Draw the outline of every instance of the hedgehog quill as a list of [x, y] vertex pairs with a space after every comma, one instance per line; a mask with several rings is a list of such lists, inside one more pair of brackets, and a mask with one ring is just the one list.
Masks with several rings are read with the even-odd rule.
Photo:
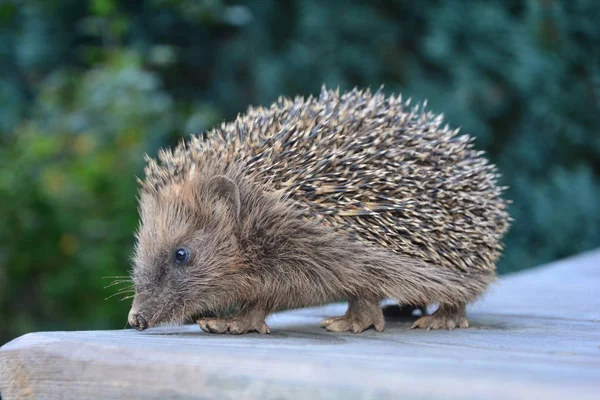
[[379, 302], [389, 298], [401, 305], [420, 307], [437, 304], [437, 311], [417, 319], [412, 328], [439, 329], [467, 328], [466, 305], [476, 300], [496, 278], [495, 265], [503, 250], [502, 241], [511, 221], [496, 167], [474, 148], [473, 139], [443, 124], [443, 117], [395, 96], [355, 89], [343, 94], [323, 88], [318, 97], [281, 98], [268, 108], [251, 108], [237, 119], [180, 144], [174, 149], [161, 150], [156, 160], [148, 157], [139, 197], [140, 224], [136, 236], [132, 275], [136, 291], [128, 321], [139, 331], [159, 324], [195, 321], [206, 332], [239, 334], [249, 332], [270, 333], [264, 318], [271, 312], [348, 300], [347, 314], [322, 320], [321, 325], [330, 331], [358, 333], [370, 328], [382, 332], [385, 322]]

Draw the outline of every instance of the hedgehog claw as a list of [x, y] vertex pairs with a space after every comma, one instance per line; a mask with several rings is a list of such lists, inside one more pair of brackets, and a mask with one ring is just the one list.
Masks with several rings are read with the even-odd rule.
[[203, 332], [212, 333], [219, 333], [242, 334], [250, 332], [257, 332], [261, 334], [270, 334], [270, 329], [264, 320], [264, 316], [258, 317], [255, 315], [246, 315], [230, 318], [203, 318], [196, 321]]
[[348, 310], [344, 316], [326, 318], [320, 322], [320, 326], [325, 328], [329, 331], [334, 332], [344, 332], [349, 331], [353, 333], [360, 333], [372, 327], [379, 332], [384, 331], [385, 322], [381, 308], [376, 301], [363, 300], [351, 300], [349, 304]]
[[416, 329], [418, 328], [427, 329], [427, 331], [441, 329], [453, 330], [456, 328], [468, 328], [469, 324], [465, 316], [464, 306], [454, 307], [446, 306], [442, 305], [438, 310], [431, 315], [421, 317], [414, 322], [410, 329]]

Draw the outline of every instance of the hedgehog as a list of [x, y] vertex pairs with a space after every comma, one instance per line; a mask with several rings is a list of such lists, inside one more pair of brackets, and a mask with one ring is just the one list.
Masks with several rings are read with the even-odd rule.
[[241, 334], [249, 332], [270, 333], [265, 318], [273, 312], [343, 301], [349, 303], [346, 314], [325, 319], [320, 324], [329, 331], [359, 333], [368, 329], [383, 330], [386, 322], [379, 303], [389, 299], [404, 307], [438, 306], [435, 312], [418, 317], [411, 328], [438, 329], [467, 328], [466, 306], [479, 298], [496, 278], [496, 264], [503, 250], [503, 237], [512, 223], [496, 167], [474, 148], [474, 139], [445, 124], [442, 117], [426, 109], [426, 103], [412, 105], [400, 95], [386, 96], [381, 88], [375, 92], [356, 89], [343, 93], [323, 87], [317, 97], [278, 98], [270, 107], [251, 107], [236, 119], [181, 142], [176, 148], [160, 150], [156, 160], [147, 156], [143, 180], [139, 180], [139, 217], [131, 276], [136, 291], [127, 321], [138, 331], [161, 324], [196, 322], [204, 332]]

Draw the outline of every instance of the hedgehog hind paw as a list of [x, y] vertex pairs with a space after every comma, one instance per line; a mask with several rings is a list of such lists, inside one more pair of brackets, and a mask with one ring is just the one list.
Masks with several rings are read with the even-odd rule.
[[423, 329], [432, 330], [442, 329], [453, 330], [456, 328], [469, 328], [469, 323], [465, 315], [464, 307], [455, 307], [441, 306], [438, 310], [431, 315], [423, 316], [416, 320], [411, 327], [411, 329], [415, 329], [419, 328]]
[[376, 301], [358, 300], [351, 300], [349, 304], [348, 310], [344, 316], [334, 317], [328, 318], [321, 321], [320, 325], [329, 331], [334, 332], [344, 332], [349, 331], [353, 333], [360, 333], [372, 327], [379, 332], [383, 331], [385, 326], [385, 320], [381, 309]]

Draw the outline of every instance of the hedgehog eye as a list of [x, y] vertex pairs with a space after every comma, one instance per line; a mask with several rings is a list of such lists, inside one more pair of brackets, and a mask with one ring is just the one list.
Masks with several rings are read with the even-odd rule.
[[184, 264], [188, 262], [190, 257], [190, 254], [189, 249], [185, 248], [179, 248], [175, 253], [175, 262], [179, 264]]

